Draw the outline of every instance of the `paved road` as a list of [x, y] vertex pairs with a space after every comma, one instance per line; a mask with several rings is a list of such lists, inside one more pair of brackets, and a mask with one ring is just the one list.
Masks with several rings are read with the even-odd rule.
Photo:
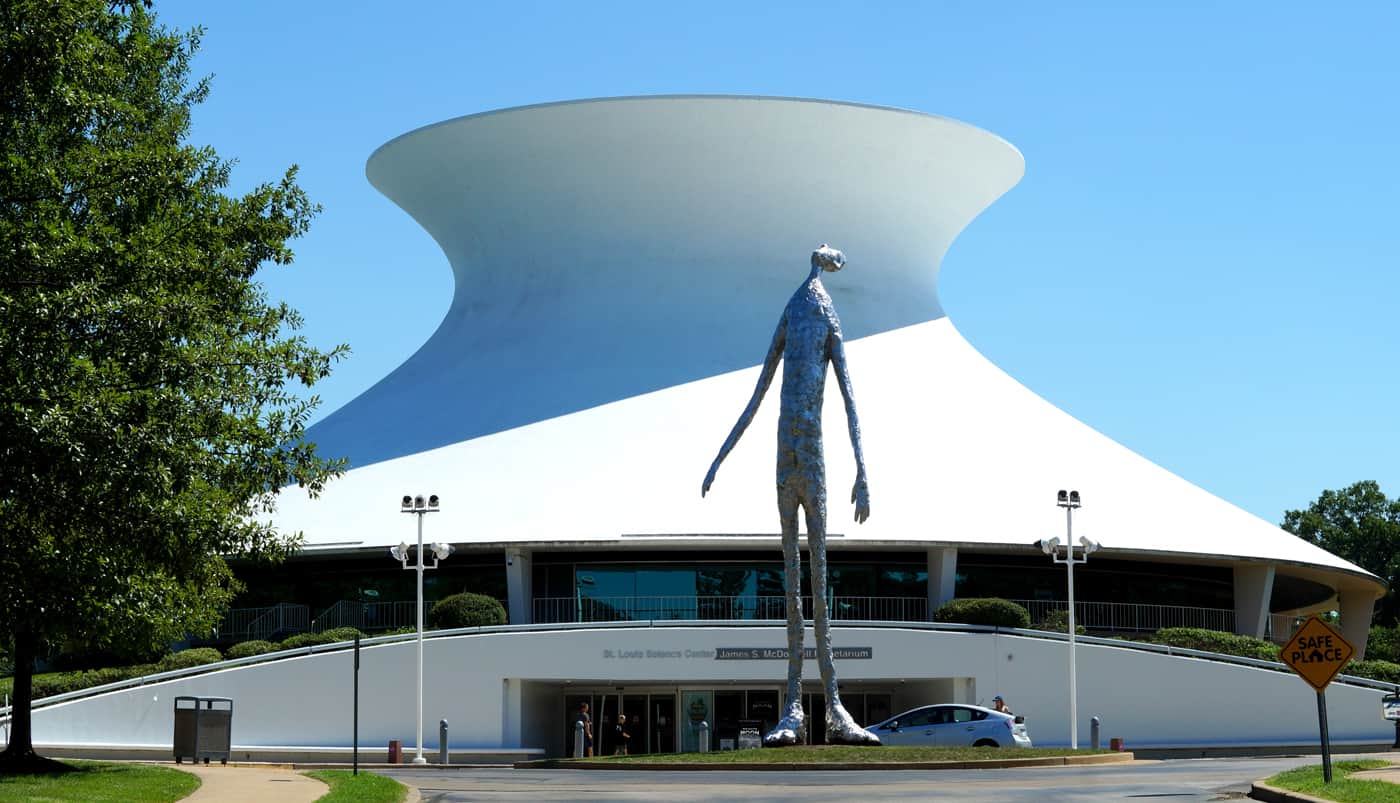
[[[658, 772], [483, 769], [441, 770], [396, 770], [385, 773], [419, 788], [427, 803], [459, 803], [467, 801], [581, 801], [600, 803], [611, 801], [763, 801], [848, 803], [852, 801], [994, 801], [998, 803], [1071, 803], [1140, 801], [1194, 801], [1243, 800], [1250, 782], [1295, 766], [1320, 762], [1318, 756], [1142, 761], [1124, 765], [988, 770], [818, 772], [804, 775], [784, 772]], [[1390, 758], [1400, 760], [1400, 756], [1371, 754], [1357, 758]]]

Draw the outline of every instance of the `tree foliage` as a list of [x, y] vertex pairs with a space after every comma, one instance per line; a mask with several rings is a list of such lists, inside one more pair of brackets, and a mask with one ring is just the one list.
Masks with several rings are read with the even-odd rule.
[[344, 347], [320, 351], [295, 332], [302, 322], [292, 308], [269, 301], [255, 274], [266, 265], [291, 263], [289, 241], [304, 233], [317, 210], [296, 182], [294, 170], [243, 195], [227, 195], [231, 165], [209, 148], [187, 144], [192, 109], [208, 95], [208, 79], [190, 82], [188, 69], [202, 33], [165, 30], [141, 4], [82, 0], [8, 0], [0, 5], [0, 454], [0, 631], [13, 642], [17, 715], [7, 761], [29, 755], [28, 684], [34, 655], [47, 644], [156, 645], [211, 628], [237, 588], [223, 555], [280, 557], [296, 543], [260, 520], [280, 487], [295, 483], [315, 492], [340, 469], [304, 440], [304, 426], [317, 399], [296, 394], [328, 373]]
[[1376, 620], [1394, 626], [1400, 613], [1395, 590], [1400, 580], [1400, 499], [1390, 499], [1382, 491], [1376, 481], [1360, 481], [1340, 491], [1326, 490], [1305, 510], [1286, 510], [1282, 528], [1377, 575], [1389, 583], [1390, 591], [1376, 606]]

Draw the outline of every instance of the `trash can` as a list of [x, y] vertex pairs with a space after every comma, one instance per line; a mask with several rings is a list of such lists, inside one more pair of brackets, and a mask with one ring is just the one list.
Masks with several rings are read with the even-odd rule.
[[202, 760], [207, 765], [212, 757], [226, 764], [230, 753], [232, 700], [228, 698], [205, 698], [185, 696], [177, 696], [174, 700], [174, 719], [173, 752], [177, 765], [187, 757], [196, 763]]

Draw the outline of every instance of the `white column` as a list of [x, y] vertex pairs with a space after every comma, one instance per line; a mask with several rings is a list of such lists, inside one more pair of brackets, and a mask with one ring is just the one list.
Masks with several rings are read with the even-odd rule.
[[511, 625], [533, 623], [532, 613], [533, 597], [532, 581], [531, 552], [526, 549], [508, 547], [505, 551], [508, 603], [508, 620]]
[[516, 678], [502, 678], [502, 722], [501, 745], [504, 748], [522, 747], [521, 735], [522, 729], [523, 705], [522, 700], [523, 685], [521, 680]]
[[1276, 568], [1272, 565], [1252, 564], [1242, 564], [1234, 567], [1234, 592], [1235, 634], [1264, 638]]
[[1340, 627], [1342, 634], [1357, 650], [1352, 660], [1361, 660], [1365, 658], [1366, 647], [1372, 620], [1375, 599], [1373, 592], [1366, 590], [1341, 590], [1338, 594], [1339, 601]]
[[957, 548], [928, 549], [927, 555], [928, 567], [927, 571], [928, 579], [927, 589], [928, 601], [928, 620], [932, 621], [934, 611], [941, 605], [953, 599], [955, 595], [955, 587], [957, 556]]

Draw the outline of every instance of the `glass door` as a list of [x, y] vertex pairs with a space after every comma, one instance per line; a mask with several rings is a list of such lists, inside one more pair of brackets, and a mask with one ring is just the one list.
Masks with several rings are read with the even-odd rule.
[[676, 698], [674, 694], [654, 694], [649, 697], [648, 707], [650, 714], [647, 724], [648, 744], [648, 751], [655, 753], [676, 753]]

